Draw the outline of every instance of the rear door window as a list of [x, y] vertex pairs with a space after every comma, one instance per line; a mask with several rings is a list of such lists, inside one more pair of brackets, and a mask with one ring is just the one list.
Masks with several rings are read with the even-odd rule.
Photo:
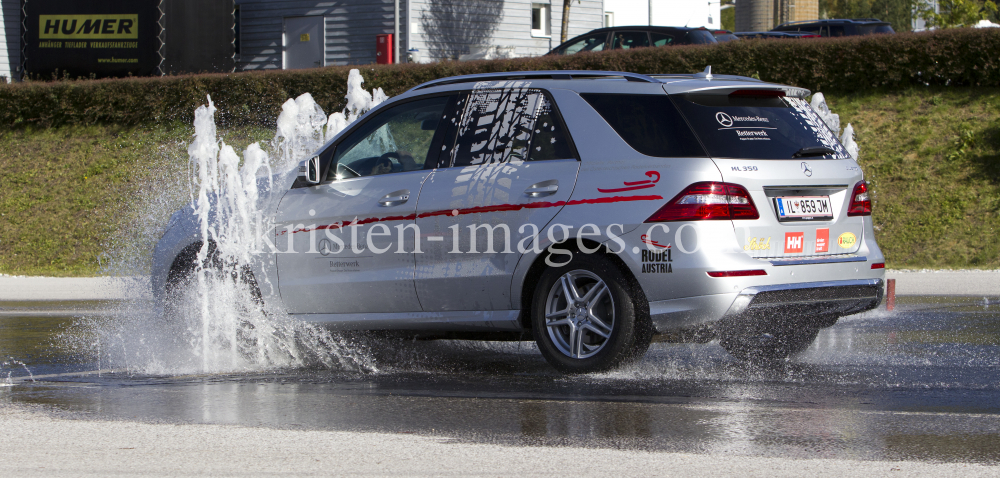
[[652, 41], [652, 45], [656, 47], [667, 46], [673, 45], [676, 41], [674, 36], [664, 33], [650, 32], [650, 36]]
[[[804, 99], [789, 97], [774, 97], [688, 94], [671, 96], [679, 109], [688, 120], [712, 157], [747, 159], [795, 159], [807, 157], [845, 159], [850, 157], [836, 136]], [[824, 149], [831, 151], [823, 154]]]
[[454, 146], [451, 150], [451, 165], [458, 167], [516, 161], [534, 161], [554, 159], [575, 159], [574, 148], [548, 97], [540, 89], [514, 88], [483, 88], [472, 91], [464, 101], [464, 108], [457, 122], [457, 133]]
[[582, 96], [633, 149], [648, 156], [665, 157], [705, 157], [705, 152], [698, 143], [697, 139], [672, 103], [667, 95], [589, 94], [582, 94]]
[[614, 36], [613, 49], [629, 49], [649, 46], [649, 37], [646, 32], [638, 31], [617, 31], [612, 35]]

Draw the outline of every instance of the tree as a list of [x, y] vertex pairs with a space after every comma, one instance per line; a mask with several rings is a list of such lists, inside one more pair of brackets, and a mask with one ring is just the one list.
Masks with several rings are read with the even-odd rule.
[[928, 27], [949, 28], [973, 25], [984, 19], [995, 18], [998, 12], [998, 8], [995, 2], [991, 0], [938, 0], [939, 9], [936, 13], [930, 4], [924, 4], [919, 7], [918, 16], [924, 19]]
[[[570, 7], [573, 0], [563, 0], [563, 9], [561, 27], [561, 38], [560, 43], [563, 43], [567, 41], [569, 21]], [[577, 0], [578, 4], [581, 0]]]
[[722, 9], [720, 13], [721, 18], [720, 23], [722, 29], [731, 31], [735, 31], [735, 9], [734, 0], [721, 0], [721, 6], [724, 7], [728, 5], [733, 5], [728, 8]]

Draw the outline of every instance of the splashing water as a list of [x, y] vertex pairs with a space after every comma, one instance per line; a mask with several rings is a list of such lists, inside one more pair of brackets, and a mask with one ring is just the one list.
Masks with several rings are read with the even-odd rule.
[[[36, 381], [32, 373], [25, 363], [11, 358], [6, 361], [0, 363], [0, 370], [7, 368], [13, 365], [15, 366], [19, 366], [27, 372], [29, 378], [32, 382]], [[13, 370], [8, 370], [7, 375], [3, 382], [0, 382], [0, 387], [11, 387], [14, 385], [13, 378]]]
[[832, 131], [840, 137], [840, 140], [851, 157], [857, 162], [860, 149], [855, 140], [854, 135], [854, 129], [849, 122], [841, 134], [840, 119], [839, 115], [832, 112], [825, 100], [825, 96], [821, 93], [815, 93], [812, 97], [810, 104]]
[[218, 135], [215, 120], [216, 108], [210, 97], [195, 112], [194, 139], [188, 147], [191, 196], [187, 210], [196, 218], [202, 246], [189, 276], [170, 290], [161, 310], [146, 294], [137, 294], [111, 318], [84, 318], [63, 336], [64, 345], [96, 359], [101, 364], [131, 373], [162, 374], [240, 372], [312, 366], [373, 373], [378, 370], [363, 346], [318, 327], [290, 317], [276, 304], [262, 302], [260, 290], [272, 290], [276, 285], [268, 283], [265, 277], [254, 277], [252, 270], [262, 260], [260, 238], [269, 234], [274, 225], [262, 212], [272, 210], [291, 181], [297, 164], [386, 97], [379, 89], [373, 95], [359, 88], [363, 80], [357, 70], [351, 70], [345, 113], [336, 113], [329, 118], [309, 93], [287, 100], [277, 120], [277, 131], [268, 149], [254, 142], [240, 155]]

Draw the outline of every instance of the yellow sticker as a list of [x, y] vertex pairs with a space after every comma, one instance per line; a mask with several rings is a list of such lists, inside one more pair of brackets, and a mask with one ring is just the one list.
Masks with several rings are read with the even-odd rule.
[[770, 237], [764, 238], [759, 238], [753, 237], [748, 239], [748, 243], [744, 247], [744, 251], [770, 250]]
[[857, 240], [856, 235], [850, 232], [845, 232], [838, 237], [838, 245], [842, 248], [848, 249], [854, 246]]
[[306, 33], [307, 34], [301, 34], [300, 37], [300, 42], [309, 42], [310, 40], [310, 34]]

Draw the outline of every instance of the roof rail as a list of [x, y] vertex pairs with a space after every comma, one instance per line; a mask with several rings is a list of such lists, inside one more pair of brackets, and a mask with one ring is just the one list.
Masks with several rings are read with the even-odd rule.
[[444, 85], [481, 81], [494, 81], [528, 79], [542, 79], [571, 80], [575, 78], [622, 78], [628, 81], [635, 81], [651, 83], [658, 83], [659, 81], [649, 76], [635, 73], [606, 71], [574, 70], [557, 70], [553, 71], [519, 71], [467, 75], [448, 77], [423, 83], [412, 88], [409, 91]]
[[850, 20], [858, 21], [877, 22], [882, 22], [882, 20], [875, 18], [853, 18]]

